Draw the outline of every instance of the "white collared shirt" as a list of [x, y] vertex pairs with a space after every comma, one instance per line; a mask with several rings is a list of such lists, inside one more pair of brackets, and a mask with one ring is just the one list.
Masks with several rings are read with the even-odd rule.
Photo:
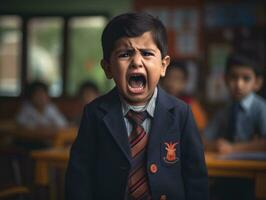
[[59, 111], [52, 103], [50, 103], [46, 105], [44, 110], [42, 113], [38, 112], [34, 106], [29, 102], [24, 102], [22, 105], [20, 112], [18, 114], [16, 119], [18, 123], [19, 124], [28, 128], [34, 128], [39, 126], [52, 127], [60, 128], [64, 128], [67, 126], [67, 122], [65, 118]]
[[154, 116], [155, 107], [157, 96], [158, 91], [157, 86], [154, 91], [153, 95], [147, 104], [142, 106], [133, 106], [126, 103], [124, 99], [121, 96], [120, 99], [121, 99], [122, 111], [124, 118], [125, 123], [128, 135], [129, 136], [132, 130], [132, 126], [128, 119], [126, 117], [127, 112], [130, 110], [132, 110], [138, 112], [143, 111], [147, 111], [149, 115], [149, 117], [143, 121], [142, 125], [147, 134], [148, 133], [149, 133], [151, 126], [151, 121]]
[[[243, 141], [248, 141], [252, 139], [256, 135], [262, 137], [266, 137], [266, 100], [252, 92], [251, 94], [242, 99], [240, 102], [241, 109], [238, 110], [237, 117], [236, 132], [234, 135], [232, 142]], [[207, 127], [204, 134], [206, 139], [210, 141], [220, 138], [224, 138], [228, 139], [232, 131], [228, 125], [228, 121], [232, 106], [232, 102], [227, 105], [224, 109], [217, 113], [211, 122]]]
[[243, 110], [244, 109], [246, 111], [248, 111], [250, 109], [255, 96], [254, 92], [253, 94], [252, 92], [251, 94], [244, 98], [240, 101], [240, 104]]

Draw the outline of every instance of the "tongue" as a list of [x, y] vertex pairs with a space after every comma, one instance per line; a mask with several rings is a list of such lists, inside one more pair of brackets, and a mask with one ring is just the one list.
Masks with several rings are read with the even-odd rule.
[[143, 87], [143, 81], [139, 80], [130, 80], [130, 82], [129, 83], [132, 88], [139, 88]]

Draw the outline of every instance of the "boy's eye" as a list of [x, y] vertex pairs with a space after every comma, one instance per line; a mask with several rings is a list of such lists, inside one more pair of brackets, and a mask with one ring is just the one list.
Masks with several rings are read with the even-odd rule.
[[251, 77], [249, 76], [244, 76], [243, 79], [245, 82], [249, 82], [251, 79]]
[[144, 56], [152, 56], [155, 55], [151, 52], [147, 51], [143, 51], [142, 54]]
[[130, 56], [130, 52], [123, 52], [121, 53], [117, 56], [122, 58], [125, 57], [129, 57]]

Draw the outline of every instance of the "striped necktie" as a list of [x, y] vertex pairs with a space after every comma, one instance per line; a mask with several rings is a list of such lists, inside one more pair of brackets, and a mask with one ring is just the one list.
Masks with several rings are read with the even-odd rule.
[[129, 121], [133, 126], [132, 131], [129, 137], [129, 141], [131, 150], [132, 167], [130, 171], [128, 183], [128, 188], [129, 196], [134, 200], [151, 200], [151, 196], [149, 188], [147, 175], [146, 170], [146, 145], [148, 141], [148, 135], [145, 131], [141, 124], [148, 116], [148, 112], [137, 112], [130, 110], [126, 116]]

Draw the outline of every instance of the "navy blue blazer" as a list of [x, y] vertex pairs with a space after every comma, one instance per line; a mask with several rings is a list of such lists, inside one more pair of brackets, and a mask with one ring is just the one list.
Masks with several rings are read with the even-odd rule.
[[[129, 171], [131, 166], [130, 159], [130, 150], [127, 133], [122, 113], [121, 104], [117, 89], [115, 87], [111, 92], [95, 100], [86, 106], [84, 110], [77, 138], [72, 146], [66, 176], [65, 195], [67, 200], [124, 200], [126, 195], [127, 186]], [[203, 147], [189, 106], [183, 102], [165, 93], [162, 89], [158, 88], [158, 97], [156, 103], [154, 118], [152, 121], [147, 150], [147, 172], [149, 180], [149, 184], [153, 200], [159, 200], [161, 196], [168, 200], [204, 200], [208, 199], [208, 180], [204, 157]], [[174, 159], [169, 163], [166, 158], [166, 143], [177, 143]], [[150, 168], [153, 163], [157, 166], [156, 172]]]

